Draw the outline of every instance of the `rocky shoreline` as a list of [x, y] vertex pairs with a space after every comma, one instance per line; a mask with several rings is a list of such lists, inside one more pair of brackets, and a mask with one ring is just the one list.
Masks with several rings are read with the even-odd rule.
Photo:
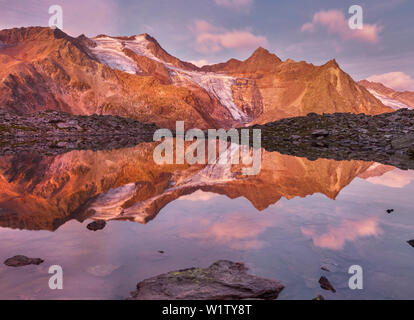
[[355, 160], [374, 161], [395, 166], [401, 169], [414, 169], [414, 110], [401, 109], [395, 112], [372, 116], [362, 114], [340, 113], [320, 115], [310, 114], [305, 117], [299, 117], [284, 119], [264, 125], [256, 125], [251, 128], [262, 130], [262, 147], [269, 151], [276, 151], [281, 153], [315, 160], [319, 158], [324, 158], [338, 160]]
[[[263, 125], [255, 125], [249, 129], [262, 129], [262, 147], [267, 150], [314, 160], [321, 158], [340, 160], [355, 160], [374, 161], [395, 166], [401, 169], [414, 169], [414, 110], [401, 109], [395, 112], [372, 116], [362, 114], [340, 113], [319, 115], [312, 113], [304, 117], [287, 118]], [[0, 110], [0, 155], [9, 155], [27, 151], [51, 155], [61, 154], [73, 150], [107, 150], [131, 147], [144, 142], [152, 142], [154, 133], [157, 128], [154, 124], [144, 124], [136, 120], [114, 116], [78, 116], [55, 111], [44, 111], [24, 116], [20, 116]]]
[[81, 116], [55, 111], [43, 111], [22, 116], [2, 110], [0, 112], [0, 155], [14, 154], [23, 151], [37, 151], [49, 155], [53, 155], [67, 152], [73, 150], [93, 150], [116, 149], [127, 147], [131, 147], [143, 142], [152, 142], [153, 134], [157, 127], [153, 124], [145, 124], [133, 119], [116, 116], [101, 115]]

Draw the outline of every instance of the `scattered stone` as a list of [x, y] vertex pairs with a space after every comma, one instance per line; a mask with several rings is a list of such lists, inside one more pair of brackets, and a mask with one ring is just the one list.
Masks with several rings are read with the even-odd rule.
[[332, 291], [334, 293], [336, 292], [335, 288], [334, 288], [326, 277], [322, 276], [319, 281], [320, 287], [325, 290], [330, 291]]
[[406, 242], [411, 246], [414, 247], [414, 240], [410, 240]]
[[329, 131], [328, 131], [324, 129], [319, 129], [321, 130], [316, 130], [312, 132], [312, 136], [315, 137], [324, 137], [329, 136]]
[[328, 272], [330, 272], [329, 268], [327, 266], [323, 266], [322, 265], [321, 270]]
[[392, 143], [391, 143], [394, 148], [399, 149], [403, 148], [407, 148], [411, 147], [414, 143], [414, 135], [410, 135], [397, 139], [393, 140]]
[[394, 209], [388, 209], [385, 211], [389, 214], [393, 213], [394, 211]]
[[247, 269], [244, 264], [227, 261], [218, 261], [206, 269], [200, 268], [194, 268], [172, 272], [151, 278], [138, 283], [136, 291], [131, 293], [131, 299], [138, 300], [228, 300], [257, 299], [272, 300], [276, 299], [284, 287], [279, 281], [262, 278], [247, 274]]
[[106, 221], [102, 220], [98, 220], [93, 222], [92, 222], [87, 225], [87, 229], [91, 230], [92, 231], [96, 231], [104, 229], [106, 225]]
[[414, 159], [414, 144], [410, 147], [409, 147], [407, 152], [408, 156], [412, 159]]
[[158, 252], [158, 253], [162, 254], [166, 253], [165, 252], [161, 250], [159, 251]]
[[319, 295], [312, 300], [317, 301], [321, 301], [326, 299], [321, 295]]
[[31, 265], [39, 265], [45, 261], [39, 258], [29, 258], [25, 256], [19, 255], [18, 255], [8, 259], [3, 263], [7, 266], [12, 267], [19, 267]]

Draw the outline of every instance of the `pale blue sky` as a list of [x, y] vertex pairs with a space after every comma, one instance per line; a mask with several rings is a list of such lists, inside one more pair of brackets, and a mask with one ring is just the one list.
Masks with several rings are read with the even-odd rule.
[[[256, 0], [95, 0], [68, 0], [64, 1], [52, 0], [0, 0], [0, 28], [34, 25], [47, 26], [49, 18], [48, 9], [53, 3], [63, 6], [64, 30], [74, 37], [82, 33], [92, 36], [103, 33], [111, 35], [132, 35], [146, 32], [154, 36], [167, 51], [181, 59], [191, 61], [205, 60], [210, 63], [223, 62], [233, 57], [241, 59], [247, 58], [256, 47], [261, 45], [278, 55], [282, 59], [304, 60], [318, 65], [335, 58], [343, 69], [357, 80], [376, 74], [395, 72], [403, 72], [414, 79], [414, 0], [367, 0], [363, 1], [333, 0], [280, 0], [276, 1]], [[354, 36], [347, 26], [348, 8], [355, 4], [361, 5], [364, 10], [364, 32]], [[303, 28], [305, 24], [311, 24], [312, 28]]]

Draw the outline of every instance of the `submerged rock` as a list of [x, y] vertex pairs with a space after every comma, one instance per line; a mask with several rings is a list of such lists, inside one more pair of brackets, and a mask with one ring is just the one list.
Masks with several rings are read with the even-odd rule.
[[102, 220], [96, 220], [98, 221], [91, 222], [91, 223], [87, 225], [87, 228], [92, 231], [96, 231], [104, 229], [106, 225], [106, 221]]
[[271, 300], [276, 299], [284, 287], [279, 281], [262, 278], [247, 274], [245, 264], [222, 260], [215, 263], [208, 268], [194, 268], [182, 270], [161, 275], [145, 280], [137, 284], [137, 290], [131, 293], [131, 299], [138, 300], [227, 300], [258, 299]]
[[3, 263], [7, 266], [12, 267], [19, 267], [31, 265], [39, 265], [45, 261], [39, 258], [29, 258], [25, 256], [19, 255], [18, 255], [8, 259]]
[[313, 300], [317, 301], [321, 301], [326, 299], [321, 295], [318, 295], [318, 296], [313, 299]]
[[334, 294], [336, 291], [335, 289], [326, 277], [322, 276], [319, 281], [320, 287], [323, 289], [328, 291], [332, 291]]

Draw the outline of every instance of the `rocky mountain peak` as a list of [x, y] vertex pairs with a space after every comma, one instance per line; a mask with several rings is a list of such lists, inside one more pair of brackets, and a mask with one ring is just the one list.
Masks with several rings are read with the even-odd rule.
[[324, 67], [338, 69], [340, 69], [339, 65], [336, 60], [337, 59], [332, 59], [330, 60], [321, 67]]
[[254, 51], [254, 53], [244, 62], [250, 64], [250, 63], [257, 64], [263, 66], [265, 65], [272, 66], [280, 64], [282, 62], [281, 59], [274, 54], [269, 52], [268, 50], [263, 48], [264, 47], [260, 47]]
[[45, 40], [49, 40], [65, 38], [71, 38], [71, 37], [59, 29], [53, 29], [46, 27], [24, 27], [20, 28], [6, 29], [0, 31], [0, 41], [1, 41], [7, 44], [13, 44], [24, 41]]

